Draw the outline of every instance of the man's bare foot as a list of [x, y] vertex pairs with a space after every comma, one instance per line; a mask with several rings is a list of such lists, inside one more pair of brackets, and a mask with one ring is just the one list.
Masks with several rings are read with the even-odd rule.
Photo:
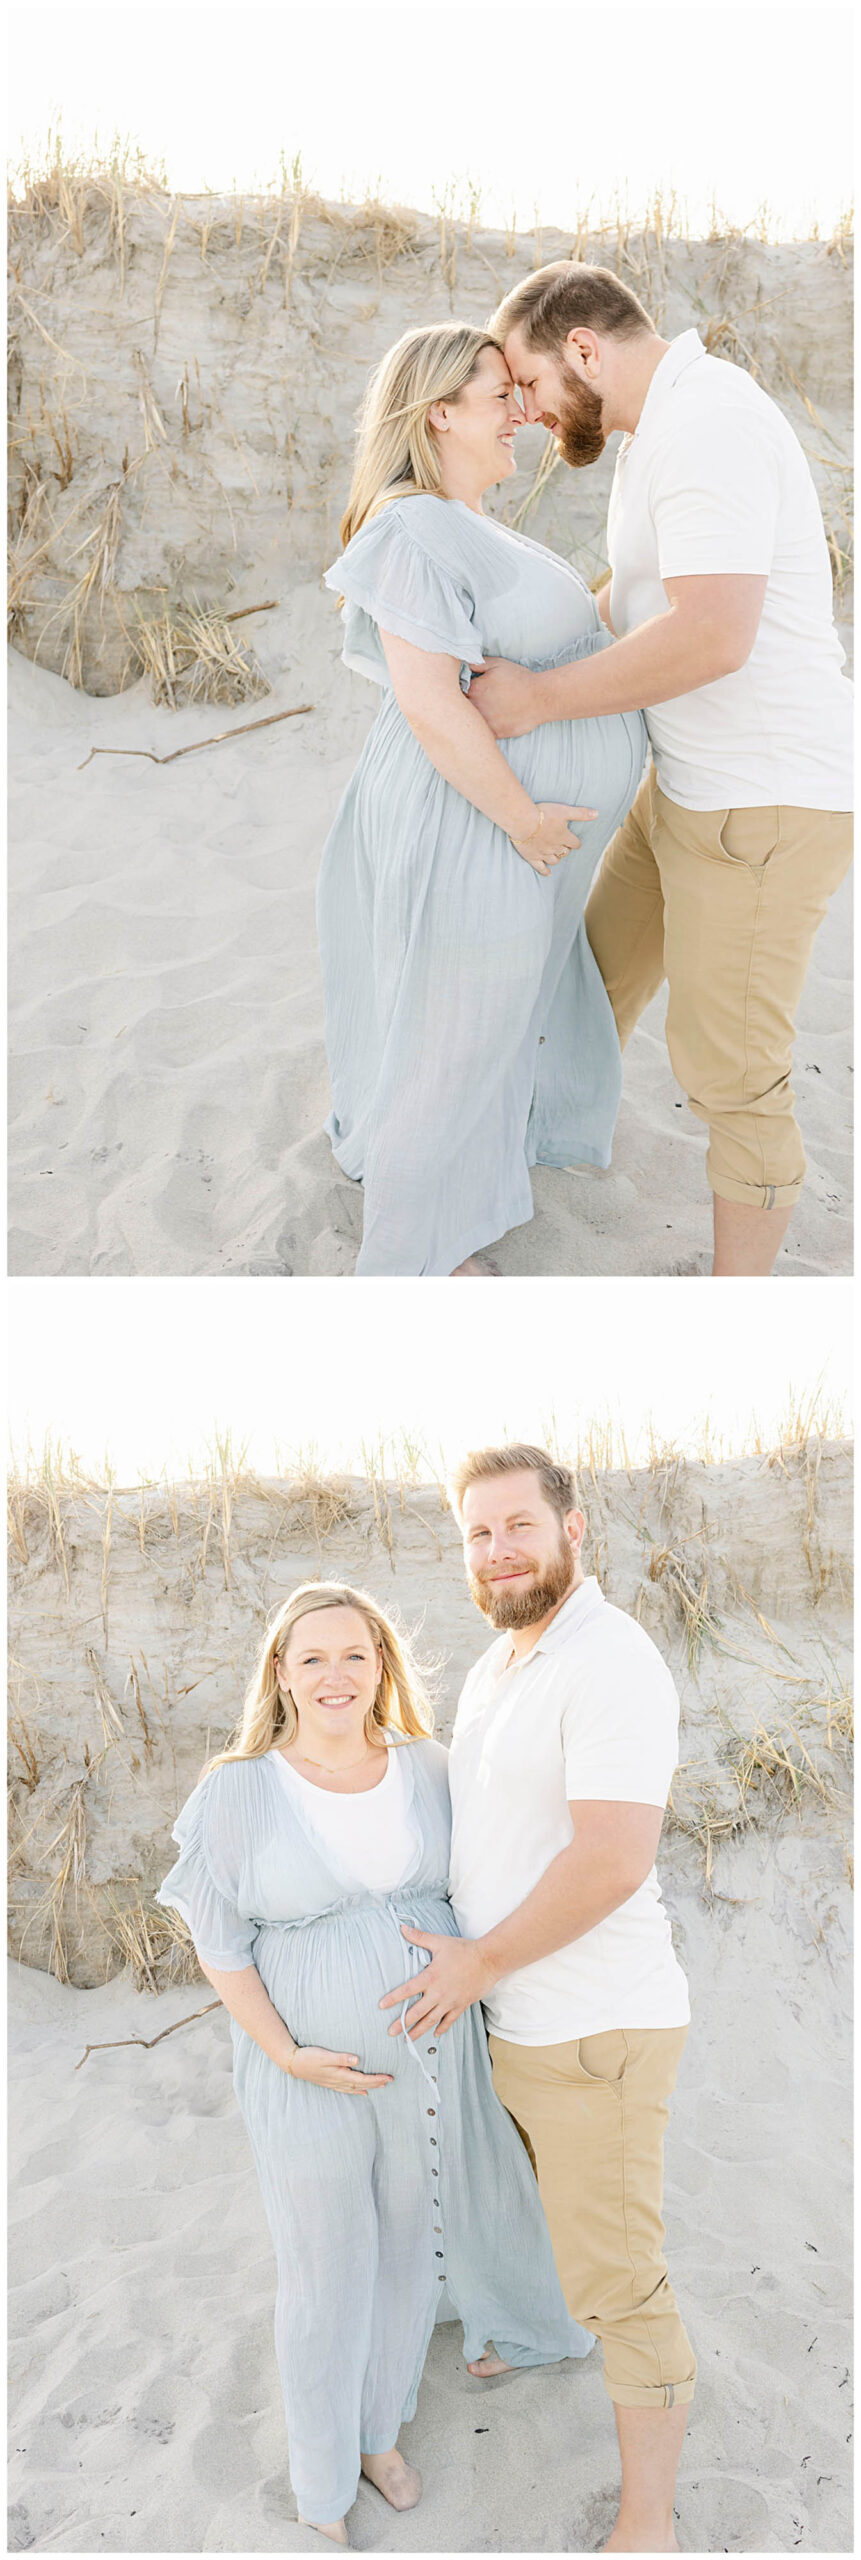
[[501, 2359], [490, 2349], [476, 2362], [468, 2364], [467, 2370], [478, 2378], [491, 2378], [514, 2369]]
[[501, 1276], [497, 1266], [490, 1261], [480, 1261], [476, 1256], [471, 1256], [455, 1269], [451, 1276]]
[[422, 2492], [422, 2480], [418, 2470], [407, 2464], [396, 2447], [378, 2456], [362, 2454], [361, 2467], [363, 2473], [397, 2511], [405, 2511], [418, 2505]]
[[330, 2524], [314, 2524], [298, 2515], [297, 2522], [307, 2529], [316, 2531], [333, 2542], [341, 2546], [348, 2547], [348, 2535], [345, 2521], [341, 2519]]

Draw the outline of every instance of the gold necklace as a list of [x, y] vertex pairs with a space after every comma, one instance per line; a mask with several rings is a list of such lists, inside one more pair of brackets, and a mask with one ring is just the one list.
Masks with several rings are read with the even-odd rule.
[[349, 1763], [344, 1763], [334, 1769], [328, 1764], [320, 1763], [309, 1756], [302, 1754], [298, 1755], [305, 1765], [321, 1769], [324, 1773], [335, 1775], [340, 1774], [342, 1770], [346, 1771], [365, 1764], [368, 1758], [373, 1755], [376, 1746], [369, 1746], [359, 1760]]

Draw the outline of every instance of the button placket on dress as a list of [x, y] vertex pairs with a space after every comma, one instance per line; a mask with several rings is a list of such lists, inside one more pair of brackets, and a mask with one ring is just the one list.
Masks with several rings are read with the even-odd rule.
[[[408, 2036], [406, 2022], [410, 2002], [403, 2003], [400, 2013], [402, 2031], [409, 2051], [421, 2071], [435, 2103], [426, 2105], [425, 2118], [428, 2125], [428, 2147], [431, 2166], [431, 2185], [434, 2217], [432, 2227], [437, 2280], [439, 2284], [445, 2284], [445, 2239], [440, 2195], [439, 2132], [441, 2117], [438, 2080], [438, 2043], [427, 2047], [430, 2070], [426, 2065], [416, 2043]], [[427, 1951], [407, 1946], [410, 1972], [418, 1976], [430, 1960]], [[398, 1930], [401, 1949], [406, 1945], [396, 1913], [392, 1910], [391, 1915]]]
[[[445, 2283], [445, 2245], [439, 2189], [439, 2161], [432, 2172], [432, 2188], [435, 2220], [433, 2225], [435, 2246], [434, 2256], [438, 2262], [438, 2282]], [[427, 2118], [434, 2118], [439, 2125], [438, 2086], [438, 2047], [435, 2043], [427, 2048], [428, 2058], [432, 2063], [431, 2072], [425, 2075], [433, 2085], [436, 2096], [436, 2107], [427, 2109]], [[431, 2148], [438, 2148], [431, 2136]]]

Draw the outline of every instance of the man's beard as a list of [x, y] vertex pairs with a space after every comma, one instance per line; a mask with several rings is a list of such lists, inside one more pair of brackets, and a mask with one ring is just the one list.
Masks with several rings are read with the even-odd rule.
[[602, 422], [602, 400], [588, 385], [582, 384], [568, 374], [560, 377], [560, 399], [556, 440], [559, 453], [566, 464], [573, 468], [585, 467], [596, 461], [604, 450], [606, 438]]
[[[471, 1596], [482, 1613], [499, 1630], [520, 1628], [537, 1623], [563, 1600], [572, 1584], [574, 1572], [574, 1557], [567, 1539], [562, 1537], [556, 1558], [543, 1578], [533, 1583], [525, 1590], [494, 1584], [472, 1575], [468, 1576]], [[533, 1560], [523, 1559], [527, 1569]]]

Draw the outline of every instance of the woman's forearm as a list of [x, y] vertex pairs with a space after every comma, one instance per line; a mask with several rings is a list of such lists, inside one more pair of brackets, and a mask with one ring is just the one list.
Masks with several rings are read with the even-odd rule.
[[238, 1971], [217, 1971], [199, 1960], [202, 1971], [217, 1993], [231, 2016], [279, 2068], [286, 2069], [296, 2049], [295, 2039], [269, 1997], [257, 1968], [253, 1964]]
[[528, 836], [536, 825], [537, 806], [511, 769], [481, 715], [459, 688], [455, 700], [447, 699], [444, 713], [433, 704], [430, 709], [405, 710], [404, 715], [428, 758], [448, 783], [490, 820], [516, 839]]

